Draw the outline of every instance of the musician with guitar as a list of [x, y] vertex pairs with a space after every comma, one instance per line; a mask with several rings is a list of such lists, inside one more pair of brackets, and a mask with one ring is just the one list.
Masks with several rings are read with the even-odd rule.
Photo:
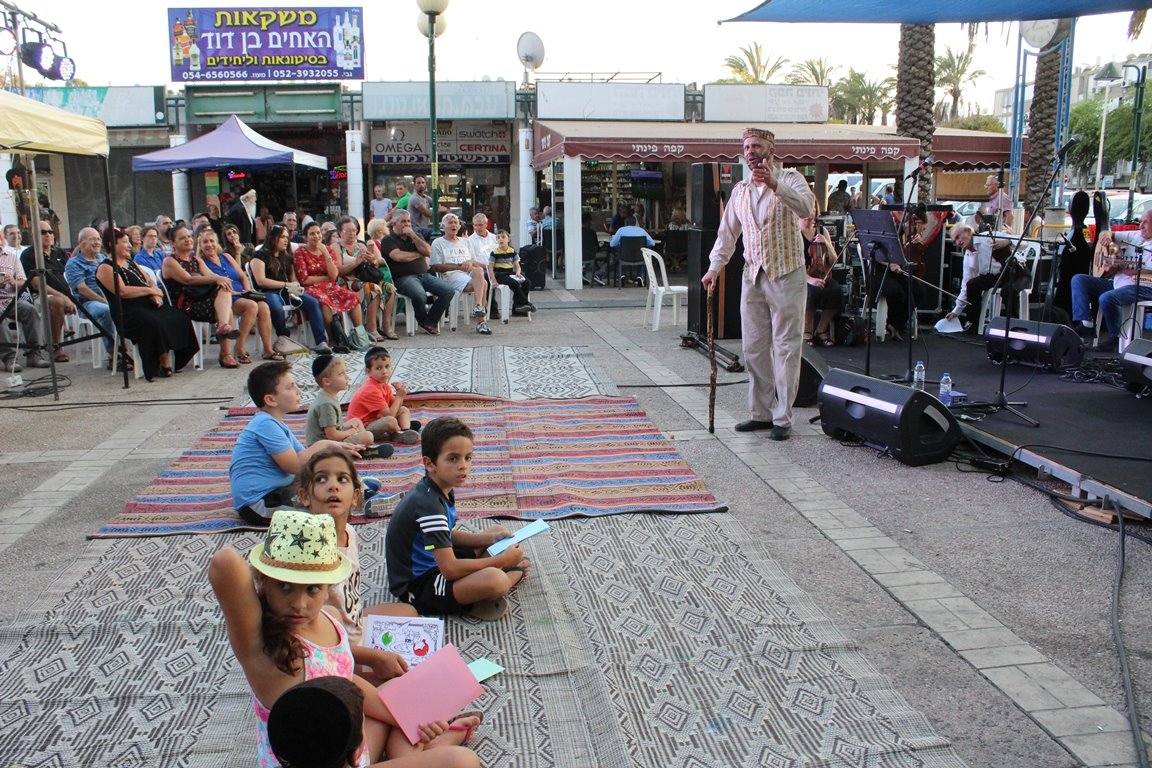
[[[801, 220], [801, 235], [804, 241], [805, 253], [807, 292], [804, 326], [804, 340], [807, 345], [830, 347], [836, 345], [829, 332], [832, 322], [843, 308], [844, 296], [841, 286], [832, 276], [832, 270], [838, 260], [838, 251], [827, 229], [818, 224], [815, 208], [810, 217]], [[819, 321], [815, 319], [819, 310]]]
[[[1014, 317], [1019, 291], [1026, 287], [1020, 283], [1028, 277], [1028, 271], [1011, 252], [1015, 238], [1010, 233], [996, 232], [985, 235], [975, 235], [971, 226], [961, 223], [951, 230], [952, 242], [964, 253], [962, 287], [953, 309], [945, 316], [950, 320], [962, 315], [968, 329], [976, 329], [979, 319], [975, 314], [979, 312], [984, 292], [1001, 282], [1001, 288], [1006, 289], [1005, 304]], [[1010, 270], [1000, 282], [1000, 273], [1004, 269]]]
[[[1152, 300], [1152, 209], [1141, 216], [1138, 230], [1113, 233], [1107, 229], [1098, 234], [1093, 274], [1076, 274], [1072, 280], [1073, 318], [1077, 331], [1084, 337], [1092, 334], [1091, 302], [1098, 300], [1110, 339], [1096, 346], [1097, 351], [1116, 352], [1122, 330], [1122, 306], [1140, 301]], [[1115, 247], [1117, 254], [1111, 254]]]

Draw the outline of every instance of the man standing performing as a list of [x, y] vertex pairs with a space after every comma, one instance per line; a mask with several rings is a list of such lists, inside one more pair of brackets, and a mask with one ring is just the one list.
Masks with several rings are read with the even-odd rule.
[[743, 352], [749, 375], [749, 403], [751, 418], [736, 425], [736, 431], [743, 432], [771, 429], [771, 439], [782, 441], [791, 436], [792, 406], [799, 385], [806, 292], [806, 277], [800, 219], [809, 215], [816, 201], [803, 175], [791, 169], [785, 170], [774, 158], [774, 135], [766, 130], [750, 128], [743, 133], [743, 155], [751, 171], [751, 178], [735, 184], [721, 221], [716, 242], [709, 258], [710, 267], [700, 280], [706, 292], [717, 284], [719, 270], [730, 260], [737, 238], [743, 233], [745, 262], [740, 303]]
[[255, 189], [249, 189], [241, 196], [228, 212], [226, 220], [238, 228], [241, 242], [243, 244], [262, 245], [254, 241], [254, 227], [257, 210], [256, 205], [257, 195]]

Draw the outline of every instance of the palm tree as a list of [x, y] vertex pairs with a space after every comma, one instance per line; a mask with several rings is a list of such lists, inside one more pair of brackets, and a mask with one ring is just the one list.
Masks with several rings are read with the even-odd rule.
[[[933, 107], [935, 86], [934, 51], [935, 37], [933, 25], [901, 24], [897, 74], [896, 101], [896, 125], [898, 134], [914, 138], [920, 142], [920, 158], [926, 158], [931, 154], [934, 130]], [[918, 201], [926, 203], [931, 201], [932, 190], [930, 182], [922, 177], [919, 187]]]
[[782, 57], [777, 57], [775, 61], [769, 63], [764, 57], [761, 45], [754, 41], [749, 46], [740, 48], [742, 56], [731, 55], [725, 58], [725, 65], [730, 71], [732, 76], [716, 81], [722, 83], [768, 83], [789, 61]]
[[792, 71], [786, 78], [786, 83], [793, 85], [808, 85], [832, 87], [834, 83], [833, 76], [840, 66], [831, 65], [825, 57], [818, 59], [809, 59], [793, 65]]
[[972, 70], [973, 56], [973, 45], [970, 41], [967, 51], [955, 52], [947, 45], [945, 54], [935, 58], [935, 78], [937, 87], [944, 90], [951, 103], [949, 119], [955, 121], [959, 116], [959, 107], [965, 85], [973, 83], [987, 74], [982, 70]]

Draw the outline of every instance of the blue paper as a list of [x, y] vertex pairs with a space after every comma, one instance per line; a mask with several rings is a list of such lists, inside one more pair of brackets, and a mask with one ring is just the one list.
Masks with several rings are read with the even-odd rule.
[[539, 519], [523, 527], [517, 531], [509, 538], [503, 539], [486, 548], [489, 556], [497, 556], [511, 546], [519, 543], [538, 534], [548, 531], [550, 527], [544, 519]]

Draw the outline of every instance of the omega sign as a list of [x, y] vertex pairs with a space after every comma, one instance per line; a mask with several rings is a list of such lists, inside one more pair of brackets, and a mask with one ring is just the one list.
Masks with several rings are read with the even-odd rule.
[[[480, 164], [494, 164], [511, 162], [511, 129], [507, 124], [483, 122], [466, 122], [456, 121], [451, 123], [440, 122], [437, 140], [437, 152], [440, 162]], [[427, 123], [395, 122], [384, 128], [377, 128], [372, 131], [372, 163], [377, 164], [422, 164], [430, 162], [430, 145]]]

